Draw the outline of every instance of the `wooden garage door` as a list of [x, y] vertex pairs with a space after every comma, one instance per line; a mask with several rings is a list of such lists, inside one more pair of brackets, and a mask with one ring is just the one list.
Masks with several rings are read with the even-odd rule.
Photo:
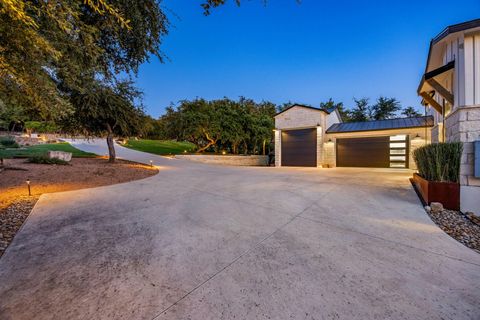
[[337, 139], [337, 166], [342, 167], [375, 167], [386, 168], [390, 166], [389, 156], [390, 154], [389, 143], [390, 137], [384, 137], [352, 138], [344, 139]]
[[301, 130], [296, 130], [282, 131], [281, 152], [281, 158], [282, 166], [307, 166], [316, 167], [316, 129], [303, 129]]

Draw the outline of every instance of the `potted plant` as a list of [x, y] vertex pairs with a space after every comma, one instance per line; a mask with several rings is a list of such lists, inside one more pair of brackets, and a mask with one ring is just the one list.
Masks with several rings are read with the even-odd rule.
[[418, 169], [418, 173], [414, 173], [412, 180], [424, 204], [428, 205], [432, 202], [441, 202], [445, 208], [453, 210], [459, 210], [460, 206], [460, 188], [459, 181], [461, 157], [464, 145], [460, 142], [449, 142], [447, 143], [436, 143], [424, 146], [417, 149], [413, 152], [413, 157]]

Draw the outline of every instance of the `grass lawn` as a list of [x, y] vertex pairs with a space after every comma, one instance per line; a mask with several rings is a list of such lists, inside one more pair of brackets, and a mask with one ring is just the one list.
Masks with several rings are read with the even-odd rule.
[[20, 158], [22, 157], [27, 158], [34, 155], [46, 154], [49, 151], [60, 151], [71, 152], [73, 157], [96, 157], [96, 155], [92, 153], [87, 153], [75, 148], [65, 141], [60, 143], [48, 144], [44, 144], [32, 146], [24, 148], [12, 149], [0, 149], [0, 156], [6, 158], [14, 158], [12, 157]]
[[185, 153], [185, 149], [188, 152], [193, 152], [196, 148], [194, 144], [187, 142], [182, 142], [163, 140], [130, 140], [123, 146], [136, 150], [160, 155], [177, 154]]

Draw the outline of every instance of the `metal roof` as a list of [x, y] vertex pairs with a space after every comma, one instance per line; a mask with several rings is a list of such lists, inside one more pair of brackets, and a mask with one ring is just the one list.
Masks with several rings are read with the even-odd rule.
[[360, 122], [352, 122], [338, 123], [334, 124], [327, 129], [326, 133], [335, 133], [354, 132], [369, 131], [388, 130], [401, 129], [423, 127], [433, 127], [434, 121], [432, 116], [421, 116], [423, 117], [400, 118], [394, 119], [380, 120]]

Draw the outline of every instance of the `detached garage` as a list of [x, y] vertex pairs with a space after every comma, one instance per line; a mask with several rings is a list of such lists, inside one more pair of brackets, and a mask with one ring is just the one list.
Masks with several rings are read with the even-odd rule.
[[316, 155], [317, 135], [316, 128], [314, 129], [306, 129], [282, 131], [281, 136], [281, 151], [282, 157], [281, 162], [282, 166], [298, 166], [317, 167], [317, 162]]
[[411, 153], [417, 148], [430, 142], [430, 129], [433, 125], [433, 117], [419, 117], [392, 119], [375, 121], [342, 123], [338, 111], [334, 109], [330, 110], [301, 105], [295, 105], [275, 115], [275, 166], [325, 167], [358, 167], [381, 168], [415, 168]]

